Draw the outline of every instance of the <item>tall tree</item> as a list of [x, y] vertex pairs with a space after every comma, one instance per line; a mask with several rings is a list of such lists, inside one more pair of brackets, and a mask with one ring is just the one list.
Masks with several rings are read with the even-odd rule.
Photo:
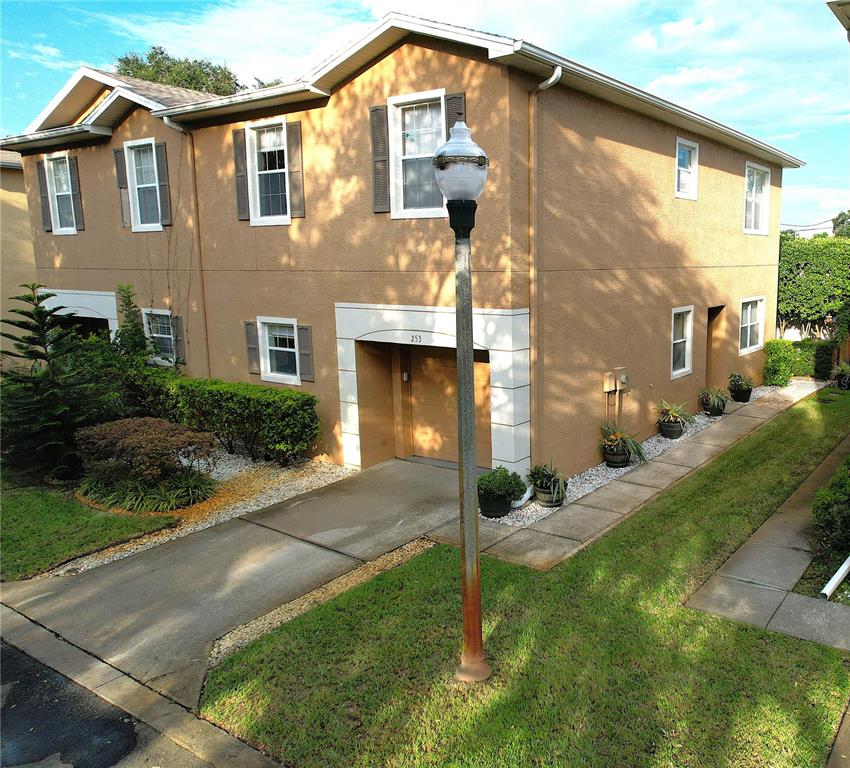
[[839, 212], [836, 217], [832, 219], [833, 229], [833, 236], [850, 237], [850, 210]]
[[159, 46], [155, 46], [143, 54], [132, 52], [119, 57], [116, 61], [116, 70], [117, 74], [169, 85], [177, 86], [217, 95], [231, 95], [244, 89], [233, 72], [227, 66], [214, 64], [205, 59], [176, 58], [167, 53], [165, 49]]

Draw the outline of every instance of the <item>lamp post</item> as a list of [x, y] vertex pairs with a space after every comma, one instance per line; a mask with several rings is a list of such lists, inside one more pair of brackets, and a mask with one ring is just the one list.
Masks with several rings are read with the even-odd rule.
[[482, 630], [478, 530], [477, 487], [476, 477], [473, 336], [470, 233], [475, 223], [476, 202], [486, 182], [489, 161], [484, 151], [472, 141], [470, 130], [464, 122], [456, 122], [451, 129], [449, 140], [434, 153], [433, 162], [438, 186], [446, 199], [450, 225], [455, 234], [457, 388], [459, 479], [462, 579], [463, 650], [456, 678], [467, 683], [487, 680], [491, 671], [484, 657]]

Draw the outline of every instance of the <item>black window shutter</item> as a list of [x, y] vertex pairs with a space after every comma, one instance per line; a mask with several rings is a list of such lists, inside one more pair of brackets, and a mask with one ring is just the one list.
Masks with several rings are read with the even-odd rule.
[[386, 105], [370, 106], [370, 119], [371, 141], [373, 176], [373, 212], [390, 212], [389, 163], [388, 110]]
[[248, 366], [249, 373], [256, 374], [260, 374], [260, 354], [257, 322], [253, 321], [244, 321]]
[[155, 143], [155, 155], [159, 189], [159, 194], [161, 225], [168, 226], [172, 225], [172, 216], [167, 164], [166, 147], [165, 143]]
[[176, 359], [174, 364], [185, 364], [185, 344], [182, 315], [171, 315], [171, 327]]
[[123, 149], [114, 149], [114, 156], [117, 184], [119, 191], [119, 200], [121, 219], [123, 227], [131, 227], [128, 184], [126, 170], [125, 157]]
[[76, 157], [69, 157], [68, 161], [70, 181], [72, 196], [72, 203], [75, 220], [76, 229], [81, 232], [85, 229], [83, 212], [79, 182], [78, 166]]
[[466, 122], [466, 116], [465, 93], [446, 94], [445, 102], [446, 136], [449, 137], [451, 127], [457, 122], [461, 121]]
[[305, 205], [304, 184], [302, 164], [302, 149], [301, 126], [300, 120], [286, 123], [287, 155], [287, 161], [289, 165], [290, 200], [290, 215], [294, 218], [305, 217]]
[[236, 192], [237, 220], [250, 220], [246, 148], [245, 129], [232, 130]]
[[299, 357], [298, 369], [301, 380], [315, 382], [314, 364], [311, 327], [299, 325], [297, 328], [298, 337]]
[[52, 232], [52, 221], [48, 191], [46, 180], [45, 165], [43, 161], [37, 161], [36, 165], [39, 189], [40, 202], [43, 228], [45, 232]]

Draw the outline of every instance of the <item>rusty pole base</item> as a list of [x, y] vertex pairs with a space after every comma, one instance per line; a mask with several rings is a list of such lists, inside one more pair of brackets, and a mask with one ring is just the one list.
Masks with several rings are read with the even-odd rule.
[[455, 679], [461, 682], [472, 683], [485, 681], [491, 676], [491, 669], [485, 660], [483, 656], [484, 655], [470, 658], [462, 655], [460, 665], [456, 671], [455, 675]]

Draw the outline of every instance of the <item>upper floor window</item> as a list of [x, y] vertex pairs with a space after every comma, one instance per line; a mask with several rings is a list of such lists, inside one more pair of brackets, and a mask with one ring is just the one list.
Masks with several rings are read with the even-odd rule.
[[257, 317], [257, 323], [260, 351], [261, 380], [293, 384], [301, 384], [299, 365], [299, 346], [296, 320], [287, 318]]
[[145, 332], [154, 347], [154, 361], [172, 364], [175, 358], [175, 347], [171, 313], [169, 310], [153, 309], [146, 308], [142, 310]]
[[745, 209], [744, 232], [752, 234], [768, 234], [769, 206], [770, 172], [768, 168], [747, 161], [745, 175]]
[[672, 312], [671, 373], [672, 380], [692, 373], [692, 347], [693, 325], [693, 306], [674, 308]]
[[764, 303], [764, 297], [755, 297], [743, 300], [741, 305], [739, 354], [743, 355], [763, 348]]
[[279, 122], [272, 124], [263, 124], [246, 127], [246, 134], [250, 220], [252, 225], [287, 224], [291, 223], [290, 208], [290, 191], [289, 168], [285, 125]]
[[49, 221], [52, 232], [57, 235], [67, 235], [76, 234], [78, 229], [78, 223], [75, 216], [74, 195], [74, 183], [72, 179], [71, 162], [66, 152], [46, 156], [45, 161], [45, 171], [47, 191], [47, 201], [49, 209]]
[[697, 200], [698, 164], [698, 157], [699, 147], [697, 143], [681, 138], [677, 138], [676, 151], [676, 178], [675, 195], [679, 198]]
[[437, 184], [432, 162], [434, 151], [446, 141], [445, 98], [444, 88], [434, 91], [391, 97], [388, 101], [390, 145], [390, 208], [392, 218], [423, 218], [445, 216], [446, 212], [444, 200]]
[[162, 229], [160, 205], [160, 182], [157, 165], [154, 138], [125, 142], [125, 150], [132, 231], [158, 231]]

